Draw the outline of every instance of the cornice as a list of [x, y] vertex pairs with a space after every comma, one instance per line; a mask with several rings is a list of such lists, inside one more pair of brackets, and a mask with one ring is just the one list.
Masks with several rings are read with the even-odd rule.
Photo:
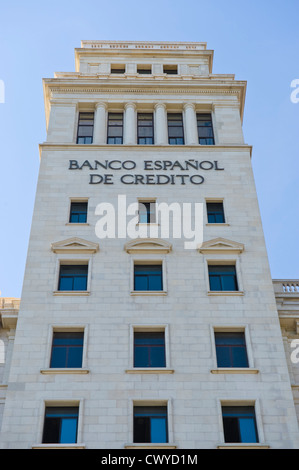
[[[60, 143], [44, 142], [39, 145], [40, 159], [43, 151], [62, 151], [66, 150], [74, 152], [77, 151], [82, 152], [82, 151], [86, 152], [103, 151], [111, 152], [128, 150], [131, 152], [138, 152], [149, 151], [149, 145], [141, 145], [133, 144], [128, 145], [124, 144], [120, 145], [94, 144], [87, 145], [72, 143]], [[167, 145], [153, 145], [150, 150], [154, 153], [161, 152], [169, 152], [172, 154], [189, 151], [218, 153], [219, 152], [249, 152], [251, 158], [253, 146], [246, 144], [227, 144], [225, 145], [183, 145], [179, 146]]]

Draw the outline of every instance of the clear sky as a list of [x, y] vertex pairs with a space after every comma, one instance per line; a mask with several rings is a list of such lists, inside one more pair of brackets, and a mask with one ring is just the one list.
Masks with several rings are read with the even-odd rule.
[[207, 42], [207, 47], [214, 50], [214, 73], [234, 73], [237, 79], [248, 81], [244, 120], [245, 142], [253, 146], [252, 160], [271, 271], [273, 278], [299, 279], [298, 231], [299, 225], [299, 157], [299, 105], [291, 102], [291, 82], [299, 77], [299, 39], [298, 30], [299, 0], [183, 0], [152, 0], [148, 2], [133, 0], [86, 0], [12, 1], [0, 4], [0, 79], [5, 87], [5, 102], [0, 104], [0, 156], [1, 162], [0, 199], [1, 203], [0, 232], [0, 290], [2, 296], [20, 297], [28, 245], [39, 165], [38, 145], [46, 139], [42, 78], [53, 77], [54, 71], [74, 71], [74, 48], [80, 47], [81, 40], [142, 40]]

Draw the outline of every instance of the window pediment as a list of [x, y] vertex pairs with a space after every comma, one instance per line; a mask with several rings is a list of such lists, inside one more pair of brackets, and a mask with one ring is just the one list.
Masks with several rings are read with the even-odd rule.
[[96, 253], [99, 249], [99, 244], [95, 243], [76, 237], [71, 238], [57, 242], [51, 244], [51, 248], [54, 253]]
[[211, 253], [226, 253], [224, 254], [234, 253], [234, 254], [243, 252], [244, 250], [244, 244], [233, 241], [219, 237], [218, 238], [203, 242], [199, 249], [199, 252], [208, 254]]
[[147, 238], [139, 238], [130, 241], [125, 244], [124, 248], [127, 253], [160, 253], [164, 254], [169, 253], [172, 249], [172, 245], [168, 242], [164, 240], [159, 239]]

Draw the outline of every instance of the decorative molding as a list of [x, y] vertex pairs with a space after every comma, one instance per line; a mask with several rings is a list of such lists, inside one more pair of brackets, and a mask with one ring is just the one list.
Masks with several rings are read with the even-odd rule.
[[95, 243], [76, 237], [71, 238], [57, 242], [51, 244], [51, 248], [54, 253], [96, 253], [99, 249], [99, 244]]
[[132, 254], [143, 253], [154, 253], [165, 254], [169, 253], [172, 249], [172, 245], [168, 242], [164, 240], [160, 239], [152, 238], [139, 238], [130, 241], [125, 244], [124, 248], [126, 252]]
[[231, 253], [235, 254], [238, 253], [242, 253], [244, 250], [244, 244], [232, 241], [224, 238], [219, 237], [202, 243], [198, 250], [201, 253], [209, 254], [214, 253], [228, 254]]

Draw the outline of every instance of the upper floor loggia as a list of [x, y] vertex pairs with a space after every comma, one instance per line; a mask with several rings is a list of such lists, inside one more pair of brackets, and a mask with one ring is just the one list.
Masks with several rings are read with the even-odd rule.
[[[108, 145], [114, 143], [109, 137], [110, 116], [121, 115], [123, 130], [122, 141], [116, 143], [132, 145], [138, 144], [173, 145], [174, 141], [169, 139], [169, 122], [175, 114], [181, 118], [181, 134], [175, 145], [201, 145], [198, 135], [198, 125], [201, 115], [208, 115], [212, 126], [213, 141], [205, 142], [204, 145], [244, 145], [242, 126], [246, 88], [246, 82], [237, 80], [233, 74], [212, 74], [214, 52], [207, 49], [206, 43], [114, 41], [82, 41], [81, 48], [75, 49], [75, 72], [56, 72], [53, 78], [43, 79], [47, 133], [47, 143], [70, 144], [82, 143], [78, 137], [78, 126], [80, 126], [80, 113], [93, 113], [93, 137], [89, 144]], [[151, 118], [152, 138], [147, 142], [138, 140], [138, 119], [143, 114]]]

